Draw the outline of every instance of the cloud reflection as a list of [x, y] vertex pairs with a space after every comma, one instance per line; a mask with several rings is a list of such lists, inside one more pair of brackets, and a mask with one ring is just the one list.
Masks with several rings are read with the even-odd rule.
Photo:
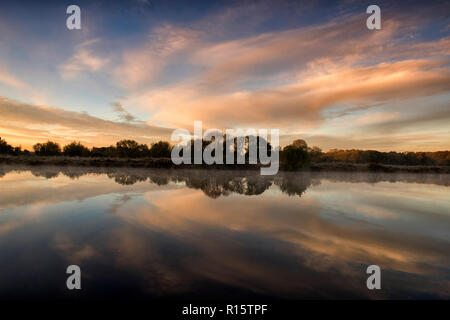
[[[256, 172], [234, 171], [162, 170], [71, 168], [23, 168], [18, 172], [2, 166], [0, 184], [9, 185], [18, 196], [0, 195], [0, 261], [5, 261], [6, 246], [19, 247], [22, 239], [37, 243], [48, 241], [52, 246], [40, 246], [36, 249], [56, 263], [59, 258], [69, 263], [80, 262], [88, 272], [87, 283], [95, 287], [104, 285], [104, 267], [122, 286], [115, 292], [119, 297], [131, 293], [146, 297], [221, 298], [230, 294], [239, 298], [400, 298], [449, 297], [449, 241], [450, 217], [444, 212], [449, 212], [450, 204], [444, 195], [448, 192], [449, 176], [431, 175], [345, 174], [333, 173], [285, 173], [272, 177], [261, 177]], [[368, 291], [365, 286], [365, 267], [370, 264], [378, 264], [382, 270], [384, 289], [380, 292]], [[36, 257], [21, 254], [7, 261], [24, 272], [30, 272], [21, 264]], [[14, 277], [7, 267], [0, 280], [10, 283]], [[54, 267], [51, 262], [49, 267], [35, 272], [50, 272]], [[94, 290], [90, 298], [101, 298], [98, 292]], [[31, 206], [39, 206], [39, 210], [31, 215]]]

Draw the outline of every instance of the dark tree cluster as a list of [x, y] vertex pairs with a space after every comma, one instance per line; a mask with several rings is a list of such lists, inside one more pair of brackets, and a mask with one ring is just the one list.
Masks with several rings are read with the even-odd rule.
[[4, 140], [0, 138], [0, 154], [12, 154], [13, 150], [13, 147], [10, 145]]
[[78, 157], [85, 156], [89, 156], [90, 154], [90, 150], [79, 142], [73, 142], [69, 144], [64, 146], [63, 151], [64, 155], [65, 155], [73, 157], [78, 156]]
[[[332, 149], [325, 153], [318, 147], [310, 148], [304, 140], [298, 139], [291, 144], [279, 150], [280, 166], [286, 170], [297, 170], [308, 167], [312, 163], [330, 163], [334, 162], [343, 163], [424, 166], [430, 165], [445, 166], [450, 166], [450, 151], [424, 152], [382, 152], [371, 150], [344, 150]], [[172, 147], [169, 142], [161, 141], [151, 144], [149, 148], [146, 144], [140, 144], [133, 140], [122, 140], [117, 142], [115, 146], [88, 148], [79, 142], [75, 141], [62, 147], [56, 142], [49, 141], [42, 143], [38, 143], [33, 146], [34, 154], [38, 156], [55, 156], [62, 155], [70, 157], [125, 158], [170, 158]], [[242, 154], [247, 165], [249, 161], [249, 150], [252, 143], [256, 143], [257, 162], [260, 163], [259, 154], [260, 142], [267, 145], [267, 154], [273, 153], [273, 147], [266, 141], [261, 141], [262, 137], [245, 137], [243, 150], [237, 150], [238, 141], [235, 137], [229, 139], [225, 136], [222, 142], [224, 164], [226, 159], [227, 146], [229, 146], [234, 158], [234, 163], [237, 163], [238, 153]], [[23, 150], [19, 147], [13, 147], [0, 137], [0, 155], [25, 155], [32, 154], [27, 150]], [[192, 163], [194, 163], [194, 149], [195, 141], [191, 139], [190, 145]], [[201, 141], [202, 152], [211, 143], [208, 141]]]
[[[108, 147], [94, 147], [90, 149], [79, 142], [75, 141], [66, 145], [62, 148], [58, 143], [50, 141], [43, 143], [38, 143], [33, 146], [35, 155], [42, 156], [55, 156], [62, 155], [70, 157], [105, 157], [142, 158], [146, 157], [159, 158], [170, 158], [171, 152], [171, 147], [169, 143], [162, 141], [152, 144], [150, 148], [144, 144], [140, 144], [133, 140], [122, 140], [117, 142], [115, 146], [112, 145]], [[3, 149], [0, 149], [0, 154], [14, 154], [10, 152], [2, 152]]]
[[0, 137], [0, 154], [5, 155], [18, 155], [24, 153], [29, 153], [27, 150], [23, 151], [22, 151], [20, 146], [18, 147], [14, 147], [10, 145], [4, 140]]
[[[227, 137], [225, 134], [223, 138], [219, 143], [220, 149], [222, 149], [222, 157], [224, 165], [227, 161], [227, 153], [230, 153], [232, 156], [234, 164], [238, 163], [238, 158], [239, 156], [243, 158], [245, 164], [249, 164], [250, 157], [250, 153], [249, 149], [254, 147], [256, 151], [256, 162], [260, 164], [260, 145], [266, 145], [268, 149], [263, 151], [270, 157], [273, 148], [269, 142], [263, 138], [259, 136], [247, 136], [242, 138], [243, 144], [243, 149], [239, 147], [239, 143], [238, 138], [234, 137]], [[208, 141], [197, 139], [198, 140], [191, 139], [189, 143], [190, 145], [189, 149], [190, 153], [191, 163], [194, 163], [194, 157], [195, 147], [196, 143], [201, 146], [201, 152], [203, 153], [205, 149], [212, 141]], [[183, 156], [183, 151], [181, 151], [179, 156]], [[215, 150], [212, 153], [213, 158], [215, 155]], [[235, 165], [227, 165], [231, 167]], [[252, 145], [254, 142], [255, 146]]]
[[423, 166], [430, 165], [442, 165], [446, 166], [450, 165], [450, 151], [424, 152], [382, 152], [371, 150], [342, 150], [332, 149], [326, 153], [318, 152], [311, 152], [312, 161], [316, 163], [323, 162], [334, 162], [357, 163], [361, 164], [368, 163], [373, 163], [389, 165], [419, 165]]
[[61, 148], [59, 144], [51, 141], [48, 141], [44, 143], [38, 143], [33, 146], [34, 151], [36, 155], [43, 156], [53, 156], [60, 155], [61, 153]]
[[280, 163], [283, 168], [287, 170], [298, 170], [307, 167], [310, 163], [310, 154], [308, 151], [307, 143], [303, 140], [299, 139], [294, 141], [291, 145], [284, 147], [280, 153]]

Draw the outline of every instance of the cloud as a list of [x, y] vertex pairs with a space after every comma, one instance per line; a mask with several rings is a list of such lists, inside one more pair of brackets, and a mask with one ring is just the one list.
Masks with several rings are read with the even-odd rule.
[[95, 249], [91, 245], [87, 245], [81, 246], [75, 243], [71, 238], [64, 234], [58, 233], [54, 236], [53, 245], [64, 257], [67, 261], [81, 263], [85, 260], [89, 260], [93, 258], [98, 254]]
[[379, 32], [373, 32], [362, 26], [361, 21], [365, 21], [363, 15], [354, 15], [350, 17], [336, 19], [324, 24], [273, 32], [268, 32], [240, 39], [215, 43], [202, 43], [200, 47], [192, 52], [191, 62], [206, 67], [206, 71], [200, 77], [200, 82], [206, 86], [222, 90], [232, 88], [236, 85], [250, 80], [258, 82], [262, 82], [281, 74], [285, 77], [294, 77], [304, 70], [322, 65], [335, 64], [346, 66], [361, 64], [368, 65], [396, 59], [405, 59], [422, 58], [426, 56], [446, 55], [450, 46], [450, 38], [446, 37], [437, 41], [424, 42], [412, 41], [403, 37], [405, 33], [412, 32], [418, 27], [413, 23], [419, 23], [415, 17], [396, 17], [389, 19], [385, 19], [383, 23], [383, 30]]
[[126, 110], [120, 102], [116, 101], [114, 102], [112, 102], [111, 105], [113, 106], [113, 110], [118, 114], [120, 120], [128, 122], [132, 122], [136, 120], [136, 118]]
[[[364, 27], [364, 15], [348, 16], [323, 24], [273, 32], [268, 32], [233, 40], [213, 41], [211, 36], [204, 33], [167, 25], [156, 34], [169, 34], [176, 39], [178, 33], [181, 45], [171, 46], [165, 37], [154, 37], [150, 46], [151, 50], [138, 50], [137, 59], [131, 59], [133, 63], [127, 65], [130, 77], [121, 77], [128, 85], [128, 105], [152, 112], [152, 121], [176, 127], [191, 126], [194, 120], [201, 120], [209, 127], [221, 128], [267, 126], [280, 128], [290, 133], [300, 128], [312, 130], [325, 123], [324, 112], [338, 105], [352, 105], [354, 110], [369, 109], [401, 100], [406, 101], [410, 98], [438, 95], [449, 91], [450, 78], [448, 53], [450, 49], [450, 36], [428, 41], [409, 38], [405, 36], [421, 28], [428, 20], [421, 17], [397, 14], [383, 20], [383, 31], [373, 32]], [[175, 77], [173, 81], [167, 81], [164, 69], [173, 65], [182, 66], [196, 71]], [[158, 55], [168, 59], [159, 62]], [[151, 87], [145, 85], [150, 80]]]
[[375, 134], [349, 133], [341, 132], [333, 135], [317, 134], [287, 135], [280, 138], [286, 145], [299, 137], [305, 139], [310, 146], [319, 146], [325, 151], [332, 149], [360, 149], [384, 151], [386, 152], [393, 151], [403, 152], [406, 151], [427, 151], [448, 150], [448, 142], [450, 139], [450, 131], [445, 132], [421, 133], [412, 132], [396, 134], [391, 133], [381, 134], [383, 133]]
[[[32, 105], [0, 97], [0, 127], [4, 133], [1, 136], [6, 138], [11, 137], [8, 142], [13, 143], [19, 140], [19, 143], [27, 142], [24, 146], [30, 146], [40, 140], [51, 139], [61, 143], [65, 143], [75, 140], [79, 140], [89, 145], [104, 146], [125, 138], [135, 139], [143, 143], [149, 143], [162, 138], [168, 139], [172, 131], [171, 129], [153, 126], [143, 123], [127, 123], [110, 121], [91, 116], [87, 114], [69, 111], [54, 107], [40, 106]], [[38, 136], [34, 135], [33, 132], [37, 132]]]
[[198, 37], [198, 32], [185, 28], [180, 28], [170, 25], [165, 25], [155, 29], [149, 36], [147, 40], [136, 48], [130, 49], [125, 51], [122, 56], [120, 65], [114, 71], [116, 79], [120, 86], [130, 89], [138, 89], [145, 85], [150, 84], [160, 76], [167, 65], [174, 61], [178, 54], [194, 46]]
[[0, 83], [2, 83], [6, 85], [11, 87], [16, 88], [22, 89], [27, 88], [27, 85], [23, 82], [14, 76], [7, 72], [3, 70], [0, 70]]
[[[328, 203], [320, 187], [315, 187], [299, 201], [294, 198], [284, 198], [282, 203], [273, 197], [243, 198], [236, 197], [232, 202], [224, 198], [216, 199], [214, 203], [205, 200], [200, 192], [189, 190], [173, 190], [157, 196], [149, 192], [145, 195], [152, 210], [144, 207], [137, 207], [131, 211], [127, 208], [117, 211], [117, 216], [123, 218], [127, 225], [146, 229], [152, 233], [160, 234], [195, 253], [195, 261], [188, 256], [180, 264], [183, 268], [173, 269], [170, 260], [162, 259], [150, 241], [123, 241], [131, 230], [123, 228], [120, 236], [112, 239], [113, 249], [119, 247], [121, 265], [136, 269], [145, 279], [150, 270], [141, 267], [148, 265], [148, 261], [157, 261], [158, 275], [170, 275], [171, 289], [175, 279], [180, 291], [185, 290], [186, 282], [190, 283], [194, 275], [232, 285], [240, 285], [257, 292], [269, 292], [275, 288], [277, 292], [292, 296], [296, 292], [302, 292], [318, 286], [317, 278], [339, 287], [344, 284], [321, 279], [323, 275], [329, 275], [339, 263], [339, 270], [346, 270], [337, 277], [331, 276], [331, 281], [359, 275], [356, 267], [365, 261], [375, 258], [389, 269], [421, 275], [433, 274], [445, 264], [445, 249], [437, 238], [426, 244], [412, 237], [402, 229], [404, 224], [393, 224], [380, 236], [376, 226], [384, 223], [385, 216], [374, 215], [367, 217], [367, 212], [357, 212], [354, 217], [344, 216], [339, 218], [352, 223], [337, 224], [329, 220], [326, 214], [316, 214], [322, 209], [337, 203]], [[373, 189], [363, 193], [356, 187], [345, 183], [345, 188], [355, 188], [356, 197], [353, 206], [357, 208], [368, 203], [374, 203], [375, 213], [403, 212], [408, 209], [411, 217], [425, 212], [419, 207], [396, 207], [394, 202], [381, 204], [375, 200]], [[277, 258], [272, 261], [287, 263], [286, 256], [302, 257], [289, 262], [299, 271], [280, 277], [268, 278], [268, 274], [283, 274], [276, 263], [253, 263], [260, 258], [266, 261], [265, 243], [271, 243], [271, 254]], [[247, 249], [255, 247], [255, 243], [262, 245], [253, 262], [249, 261]], [[224, 242], [223, 238], [246, 236], [244, 242]], [[246, 215], [238, 214], [244, 200], [247, 204], [252, 202]], [[330, 187], [340, 191], [344, 185], [340, 183], [329, 184], [325, 182], [328, 194]], [[301, 281], [289, 281], [297, 277], [315, 280], [307, 284]], [[345, 201], [337, 202], [344, 212], [349, 212]], [[278, 206], [280, 215], [274, 216], [272, 210]], [[141, 251], [148, 252], [147, 258], [137, 253]], [[157, 282], [164, 282], [165, 277], [159, 276]], [[206, 263], [197, 264], [198, 256]], [[299, 289], [298, 283], [303, 283], [304, 287]], [[223, 219], [225, 214], [231, 219]], [[414, 201], [411, 197], [406, 203]], [[439, 223], [438, 218], [432, 223]]]
[[323, 121], [322, 111], [338, 104], [348, 103], [358, 105], [375, 105], [398, 99], [407, 99], [448, 92], [450, 79], [448, 60], [410, 60], [388, 63], [382, 63], [372, 66], [342, 67], [331, 65], [329, 70], [323, 73], [311, 71], [295, 84], [254, 91], [239, 91], [219, 94], [207, 93], [202, 94], [194, 86], [176, 86], [172, 88], [152, 90], [143, 95], [136, 97], [134, 102], [155, 112], [153, 119], [169, 124], [173, 124], [173, 114], [177, 114], [179, 123], [189, 124], [196, 120], [203, 120], [207, 125], [221, 128], [239, 126], [305, 127], [315, 127]]
[[[407, 12], [395, 5], [383, 18], [383, 29], [375, 31], [366, 29], [364, 11], [338, 10], [330, 21], [329, 16], [315, 17], [324, 6], [305, 5], [298, 6], [289, 2], [277, 3], [263, 1], [230, 7], [224, 6], [209, 11], [201, 18], [171, 24], [171, 19], [152, 22], [153, 29], [142, 39], [139, 34], [119, 42], [116, 37], [93, 38], [76, 46], [72, 56], [58, 67], [62, 79], [70, 79], [84, 74], [94, 73], [101, 76], [101, 81], [80, 84], [80, 88], [57, 87], [63, 93], [69, 91], [82, 101], [107, 96], [126, 95], [113, 105], [121, 125], [142, 126], [128, 110], [139, 110], [151, 115], [148, 125], [158, 124], [167, 127], [190, 128], [195, 120], [202, 120], [208, 128], [253, 127], [279, 128], [288, 136], [300, 131], [310, 135], [332, 136], [326, 129], [338, 117], [346, 119], [345, 115], [354, 115], [354, 122], [342, 123], [338, 137], [347, 137], [357, 133], [366, 138], [358, 141], [370, 141], [369, 134], [378, 135], [375, 128], [381, 129], [384, 122], [393, 134], [407, 134], [403, 131], [394, 133], [394, 120], [401, 123], [423, 106], [408, 104], [415, 99], [430, 97], [427, 108], [437, 103], [431, 98], [449, 93], [450, 73], [450, 38], [437, 19], [445, 19], [448, 5], [442, 4], [413, 7]], [[34, 123], [26, 128], [37, 132], [39, 137], [66, 134], [68, 139], [77, 136], [79, 129], [69, 130], [59, 125]], [[21, 122], [11, 118], [1, 125], [11, 137], [28, 136]], [[394, 103], [403, 107], [396, 108], [397, 119], [378, 118], [378, 127], [371, 122], [379, 108], [387, 109]], [[23, 82], [0, 70], [0, 82], [16, 88], [23, 86]], [[309, 18], [304, 22], [280, 21], [286, 17], [282, 14], [294, 10], [296, 18], [314, 16], [314, 25]], [[31, 90], [41, 92], [40, 88], [30, 88], [10, 97], [25, 99]], [[48, 79], [49, 74], [35, 74], [35, 80]], [[110, 129], [106, 126], [107, 133], [99, 141], [109, 141]], [[437, 118], [428, 121], [427, 127], [440, 123]], [[85, 135], [100, 137], [97, 129], [95, 134], [87, 130]], [[420, 119], [410, 125], [421, 127]], [[32, 103], [49, 101], [32, 99]], [[354, 132], [353, 127], [360, 127], [360, 132]], [[434, 29], [432, 36], [428, 36], [429, 29]], [[418, 133], [438, 135], [434, 132]], [[364, 110], [364, 117], [357, 117]], [[81, 90], [89, 90], [88, 96]]]
[[447, 125], [450, 123], [450, 110], [447, 105], [443, 106], [438, 106], [441, 108], [428, 108], [425, 113], [414, 115], [406, 115], [398, 119], [388, 119], [385, 121], [377, 123], [373, 123], [365, 127], [364, 130], [375, 133], [380, 133], [389, 134], [401, 132], [413, 128], [413, 130], [417, 130], [419, 128], [425, 128], [430, 127], [436, 129], [448, 129]]
[[76, 47], [74, 55], [68, 59], [65, 63], [60, 66], [60, 72], [62, 77], [66, 79], [74, 78], [82, 72], [84, 71], [93, 72], [97, 72], [101, 70], [106, 66], [110, 59], [105, 58], [95, 55], [89, 47], [94, 44], [100, 41], [100, 39], [91, 39], [80, 44]]

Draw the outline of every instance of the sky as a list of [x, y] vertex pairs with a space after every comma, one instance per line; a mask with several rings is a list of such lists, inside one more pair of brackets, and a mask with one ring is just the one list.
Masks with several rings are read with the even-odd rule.
[[[375, 3], [363, 1], [164, 1], [142, 0], [114, 1], [6, 1], [0, 2], [0, 136], [11, 144], [30, 149], [33, 144], [50, 140], [65, 144], [75, 140], [89, 146], [106, 146], [124, 138], [148, 144], [162, 139], [169, 141], [173, 129], [192, 129], [195, 121], [203, 121], [203, 127], [224, 130], [230, 128], [279, 129], [281, 146], [300, 138], [323, 149], [373, 149], [383, 151], [433, 151], [450, 150], [450, 3], [446, 1], [376, 1], [381, 10], [381, 30], [368, 30], [366, 7]], [[81, 30], [69, 30], [66, 26], [66, 7], [75, 3], [81, 8]]]

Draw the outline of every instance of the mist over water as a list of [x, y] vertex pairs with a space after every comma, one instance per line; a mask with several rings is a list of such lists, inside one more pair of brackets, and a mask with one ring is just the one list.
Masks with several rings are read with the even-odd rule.
[[[357, 298], [371, 299], [450, 298], [450, 175], [422, 174], [352, 173], [280, 173], [275, 176], [260, 176], [258, 171], [175, 170], [119, 169], [65, 167], [15, 167], [1, 166], [0, 174], [0, 299], [156, 299], [218, 299], [222, 298], [237, 299], [313, 299]], [[65, 285], [67, 265], [78, 264], [82, 271], [82, 290], [68, 291]], [[369, 291], [366, 286], [366, 267], [373, 264], [381, 267], [382, 290]]]

